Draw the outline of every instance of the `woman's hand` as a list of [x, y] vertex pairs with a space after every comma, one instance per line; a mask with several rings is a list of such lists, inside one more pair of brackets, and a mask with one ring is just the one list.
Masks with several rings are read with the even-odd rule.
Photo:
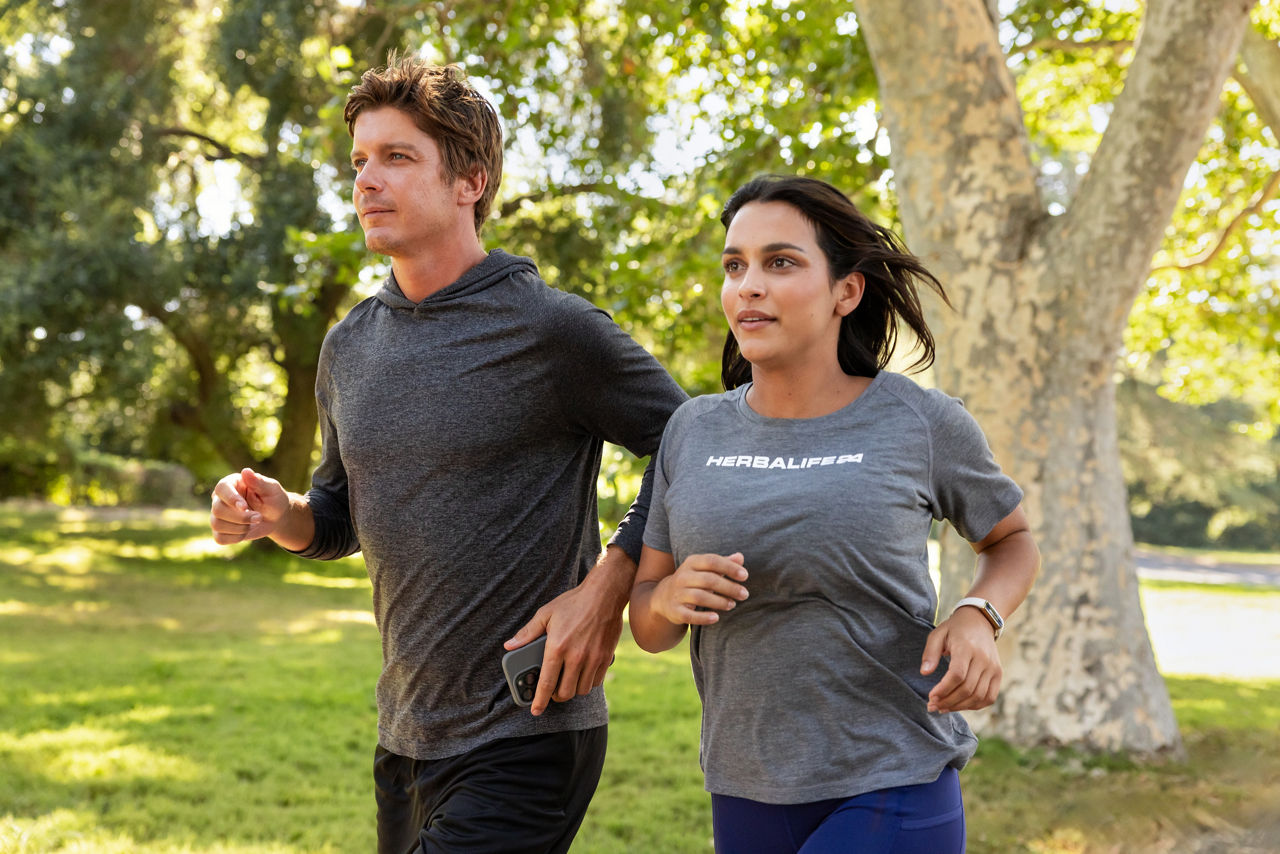
[[977, 608], [966, 606], [959, 609], [930, 633], [924, 650], [920, 672], [925, 675], [934, 672], [942, 656], [950, 656], [948, 671], [928, 695], [928, 711], [941, 713], [985, 708], [993, 703], [998, 695], [1002, 677], [1002, 669], [991, 624]]
[[748, 591], [742, 584], [748, 577], [742, 552], [730, 555], [700, 554], [690, 556], [671, 574], [658, 581], [653, 589], [650, 607], [655, 613], [674, 625], [709, 625], [719, 621], [719, 612], [730, 610], [748, 597]]

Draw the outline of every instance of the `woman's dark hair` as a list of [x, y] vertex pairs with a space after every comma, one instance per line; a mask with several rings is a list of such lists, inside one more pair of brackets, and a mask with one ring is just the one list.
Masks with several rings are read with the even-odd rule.
[[[837, 353], [841, 369], [848, 375], [873, 377], [885, 367], [897, 344], [897, 325], [902, 322], [914, 332], [922, 355], [910, 366], [914, 369], [926, 369], [934, 360], [934, 342], [923, 315], [916, 282], [924, 283], [950, 305], [942, 285], [906, 248], [892, 231], [876, 224], [862, 214], [842, 192], [822, 181], [805, 177], [768, 175], [755, 178], [734, 192], [724, 207], [720, 220], [727, 229], [738, 212], [748, 203], [781, 202], [791, 205], [814, 226], [818, 245], [826, 257], [832, 282], [854, 272], [864, 275], [865, 291], [858, 307], [841, 321]], [[722, 360], [722, 381], [726, 389], [736, 388], [751, 380], [751, 364], [742, 356], [731, 330], [727, 335]]]

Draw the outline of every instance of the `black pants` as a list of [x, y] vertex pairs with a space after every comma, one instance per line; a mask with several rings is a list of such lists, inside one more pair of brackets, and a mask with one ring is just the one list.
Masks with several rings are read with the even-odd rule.
[[498, 740], [461, 755], [438, 760], [418, 760], [394, 754], [378, 745], [374, 763], [379, 854], [440, 854], [458, 852], [504, 854], [562, 854], [569, 849], [600, 778], [607, 742], [607, 726], [593, 729]]

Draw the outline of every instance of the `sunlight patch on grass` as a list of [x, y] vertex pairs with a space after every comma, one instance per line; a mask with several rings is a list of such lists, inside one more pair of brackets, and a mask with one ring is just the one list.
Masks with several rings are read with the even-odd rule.
[[60, 707], [69, 706], [86, 707], [106, 702], [134, 701], [139, 696], [139, 687], [135, 685], [115, 685], [89, 689], [70, 690], [62, 692], [34, 692], [26, 696], [24, 702], [33, 706], [43, 706]]
[[44, 730], [15, 738], [6, 734], [0, 735], [0, 744], [17, 757], [23, 757], [30, 773], [58, 783], [110, 780], [114, 782], [143, 780], [191, 781], [201, 779], [205, 772], [199, 763], [135, 743], [124, 743], [124, 736], [116, 731], [87, 725], [70, 727], [59, 731]]
[[10, 545], [5, 551], [5, 562], [12, 566], [16, 567], [28, 565], [34, 562], [37, 557], [37, 552], [31, 549], [19, 546], [14, 546]]
[[65, 751], [52, 766], [62, 770], [62, 774], [50, 775], [60, 782], [77, 782], [108, 779], [118, 782], [142, 779], [156, 779], [193, 781], [201, 778], [203, 771], [198, 763], [178, 757], [164, 754], [140, 745], [133, 744], [121, 746], [105, 751], [93, 746], [81, 750]]
[[[25, 652], [20, 652], [4, 649], [0, 649], [0, 665], [6, 665], [27, 664], [39, 660], [39, 656], [33, 653]], [[0, 608], [0, 616], [5, 615], [4, 611]]]
[[[34, 567], [55, 567], [63, 571], [64, 575], [84, 576], [99, 568], [94, 565], [96, 560], [101, 560], [101, 556], [93, 550], [85, 546], [77, 544], [68, 544], [56, 548], [52, 548], [32, 557], [27, 563]], [[49, 584], [64, 585], [64, 589], [75, 589], [75, 579], [60, 579], [52, 574], [49, 578]]]
[[[88, 842], [83, 829], [95, 825], [95, 817], [83, 810], [59, 809], [33, 819], [16, 819], [7, 817], [0, 820], [0, 850], [9, 854], [41, 854], [54, 851], [67, 852]], [[127, 838], [116, 838], [119, 845], [114, 847], [111, 843], [94, 849], [101, 852], [121, 852], [135, 849], [122, 847], [133, 842]], [[95, 843], [102, 840], [100, 836], [95, 835]]]
[[357, 624], [375, 627], [375, 619], [371, 611], [351, 610], [329, 610], [314, 613], [288, 621], [275, 620], [264, 623], [264, 631], [291, 636], [313, 635], [307, 640], [318, 643], [336, 643], [341, 641], [343, 636], [339, 627], [343, 625]]
[[[109, 602], [78, 600], [69, 606], [56, 604], [44, 606], [12, 601], [0, 603], [0, 616], [16, 616], [37, 617], [59, 625], [94, 625], [100, 628], [131, 630], [143, 627], [154, 627], [167, 632], [173, 632], [183, 628], [183, 623], [176, 618], [143, 614], [129, 613]], [[73, 589], [66, 585], [54, 583], [49, 575], [51, 585], [66, 589]], [[91, 582], [84, 587], [92, 587]]]
[[130, 530], [166, 528], [182, 525], [207, 526], [209, 517], [207, 510], [142, 507], [67, 507], [58, 509], [56, 515], [58, 522], [65, 526], [65, 531], [110, 530], [119, 530], [127, 526]]
[[371, 586], [367, 577], [339, 577], [323, 576], [310, 572], [298, 571], [285, 574], [282, 580], [288, 584], [292, 584], [337, 589], [352, 589], [367, 588]]
[[1059, 828], [1047, 837], [1028, 843], [1028, 850], [1034, 854], [1082, 854], [1089, 849], [1085, 835], [1079, 830], [1075, 828]]
[[121, 543], [113, 548], [113, 554], [119, 557], [154, 561], [167, 560], [181, 561], [186, 560], [197, 560], [210, 557], [226, 557], [226, 549], [207, 536], [196, 536], [185, 539], [176, 540], [155, 544]]
[[167, 544], [163, 551], [165, 557], [171, 559], [198, 559], [212, 556], [225, 557], [226, 553], [225, 547], [218, 544], [209, 536], [198, 536], [183, 540], [179, 540]]

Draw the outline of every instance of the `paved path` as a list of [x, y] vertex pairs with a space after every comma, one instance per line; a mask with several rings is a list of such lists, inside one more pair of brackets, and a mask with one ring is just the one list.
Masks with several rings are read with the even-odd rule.
[[1149, 634], [1161, 673], [1172, 675], [1198, 675], [1231, 678], [1280, 679], [1280, 596], [1267, 595], [1254, 596], [1215, 591], [1211, 585], [1233, 584], [1280, 590], [1280, 567], [1218, 563], [1209, 559], [1165, 555], [1141, 550], [1135, 554], [1139, 575], [1144, 578], [1190, 582], [1207, 585], [1201, 588], [1145, 589], [1141, 594]]
[[1135, 560], [1139, 575], [1143, 578], [1187, 582], [1201, 584], [1238, 584], [1280, 587], [1280, 566], [1272, 566], [1218, 562], [1208, 557], [1192, 557], [1165, 554], [1138, 548], [1135, 552]]

